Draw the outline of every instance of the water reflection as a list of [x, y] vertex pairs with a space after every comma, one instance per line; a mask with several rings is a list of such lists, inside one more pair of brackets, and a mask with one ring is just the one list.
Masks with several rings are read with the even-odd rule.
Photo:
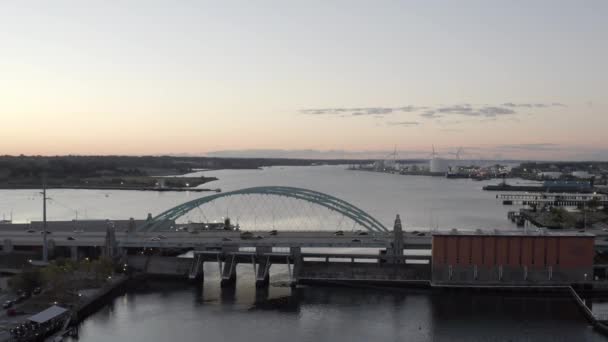
[[338, 342], [386, 340], [431, 341], [603, 341], [603, 337], [592, 331], [570, 298], [547, 298], [536, 296], [502, 296], [466, 293], [434, 293], [424, 290], [325, 287], [304, 287], [294, 288], [273, 286], [257, 289], [251, 284], [241, 282], [234, 288], [220, 288], [219, 279], [207, 279], [204, 283], [188, 284], [184, 282], [158, 281], [148, 283], [146, 290], [133, 292], [116, 299], [113, 304], [86, 320], [80, 328], [80, 341], [92, 342], [112, 340], [121, 341], [168, 341], [176, 339], [170, 332], [178, 328], [180, 340], [200, 340], [199, 336], [203, 331], [206, 340], [231, 341], [242, 339], [255, 342], [279, 340], [302, 341], [329, 341]]

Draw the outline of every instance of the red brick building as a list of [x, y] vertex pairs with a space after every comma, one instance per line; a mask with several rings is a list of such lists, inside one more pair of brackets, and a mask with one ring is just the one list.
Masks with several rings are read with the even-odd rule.
[[433, 280], [437, 282], [472, 282], [559, 283], [591, 280], [594, 254], [594, 238], [593, 234], [560, 232], [552, 233], [525, 233], [521, 231], [511, 232], [453, 232], [435, 233], [432, 239], [432, 254]]

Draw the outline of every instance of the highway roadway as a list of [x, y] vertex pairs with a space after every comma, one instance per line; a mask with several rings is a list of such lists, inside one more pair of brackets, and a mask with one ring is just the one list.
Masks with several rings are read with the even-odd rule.
[[[148, 248], [154, 247], [165, 248], [199, 248], [228, 246], [249, 247], [334, 247], [365, 248], [384, 248], [389, 246], [393, 235], [385, 233], [344, 232], [340, 234], [328, 231], [278, 231], [275, 236], [269, 231], [253, 231], [246, 233], [250, 236], [243, 236], [244, 231], [202, 231], [198, 233], [180, 232], [132, 233], [116, 232], [116, 237], [119, 247]], [[47, 239], [53, 242], [55, 246], [64, 246], [95, 247], [104, 245], [106, 233], [101, 231], [84, 232], [56, 231], [47, 235]], [[41, 231], [32, 230], [26, 231], [5, 230], [0, 232], [0, 240], [10, 240], [13, 246], [41, 246], [43, 239]], [[406, 234], [404, 240], [406, 248], [417, 249], [430, 249], [430, 236], [418, 236], [414, 234]]]
[[[384, 248], [389, 247], [392, 240], [392, 233], [374, 233], [345, 231], [341, 234], [331, 231], [278, 231], [275, 236], [269, 231], [251, 231], [250, 237], [244, 239], [241, 235], [244, 231], [236, 231], [214, 230], [192, 233], [185, 231], [171, 231], [140, 233], [127, 233], [125, 229], [116, 230], [116, 236], [119, 247], [142, 248], [181, 248], [236, 247], [333, 247], [356, 248]], [[106, 229], [78, 230], [61, 229], [48, 234], [48, 239], [58, 246], [65, 246], [96, 247], [105, 245]], [[10, 240], [13, 246], [42, 246], [42, 233], [38, 230], [29, 228], [25, 225], [13, 225], [15, 229], [8, 229], [11, 225], [1, 225], [0, 230], [0, 246], [6, 240]], [[418, 232], [406, 232], [404, 234], [404, 244], [406, 249], [431, 249], [431, 236], [427, 231], [424, 236], [418, 236]], [[600, 229], [587, 229], [588, 232], [596, 235], [596, 249], [608, 252], [608, 232]]]

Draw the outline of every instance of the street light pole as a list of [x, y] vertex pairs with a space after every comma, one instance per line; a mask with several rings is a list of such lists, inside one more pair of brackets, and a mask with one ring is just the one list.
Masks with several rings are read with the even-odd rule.
[[47, 195], [46, 197], [47, 177], [46, 173], [45, 172], [43, 175], [43, 193], [42, 191], [43, 199], [43, 262], [48, 262], [48, 251], [47, 230], [46, 206]]

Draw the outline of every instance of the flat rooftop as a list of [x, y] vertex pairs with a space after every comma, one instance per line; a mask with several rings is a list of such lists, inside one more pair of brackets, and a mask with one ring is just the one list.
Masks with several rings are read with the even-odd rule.
[[570, 231], [555, 231], [543, 229], [513, 230], [454, 230], [447, 231], [433, 232], [432, 236], [506, 236], [523, 237], [538, 236], [561, 237], [584, 237], [595, 238], [594, 234], [586, 232]]

